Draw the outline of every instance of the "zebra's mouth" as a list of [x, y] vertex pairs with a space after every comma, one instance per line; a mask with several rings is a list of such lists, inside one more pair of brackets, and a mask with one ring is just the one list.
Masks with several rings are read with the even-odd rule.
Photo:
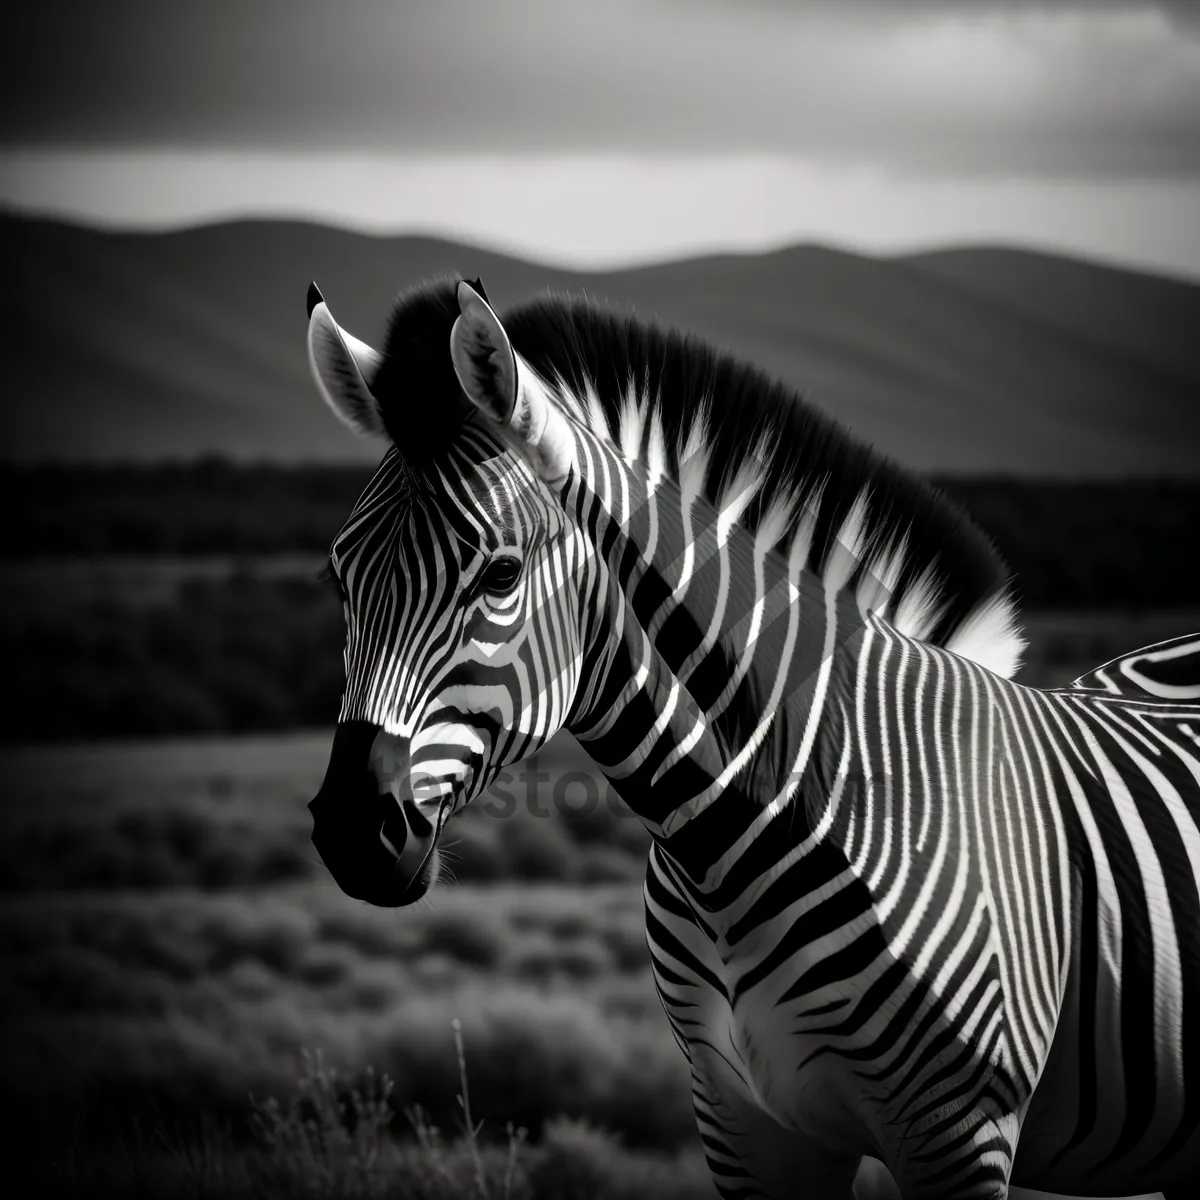
[[394, 858], [393, 874], [403, 898], [396, 903], [406, 903], [421, 897], [436, 880], [439, 870], [438, 843], [447, 818], [452, 808], [452, 798], [445, 794], [432, 821], [426, 818], [414, 800], [407, 800], [399, 806], [399, 813], [394, 812], [381, 823], [379, 838], [384, 847]]

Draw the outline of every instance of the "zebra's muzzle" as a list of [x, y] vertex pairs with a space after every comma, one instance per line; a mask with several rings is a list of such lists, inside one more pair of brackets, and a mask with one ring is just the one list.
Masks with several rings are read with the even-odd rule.
[[436, 875], [436, 842], [446, 811], [440, 808], [434, 821], [429, 820], [407, 790], [407, 746], [402, 740], [388, 737], [377, 726], [364, 722], [344, 722], [336, 728], [327, 774], [320, 790], [308, 806], [314, 818], [312, 841], [340, 888], [349, 896], [380, 906], [395, 907], [410, 904], [425, 894]]

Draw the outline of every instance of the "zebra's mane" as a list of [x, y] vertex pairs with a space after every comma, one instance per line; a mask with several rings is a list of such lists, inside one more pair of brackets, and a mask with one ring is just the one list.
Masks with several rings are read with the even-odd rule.
[[[861, 611], [880, 611], [901, 632], [956, 652], [1008, 677], [1016, 672], [1025, 643], [1018, 630], [1007, 568], [987, 536], [939, 490], [880, 455], [791, 389], [708, 342], [575, 297], [549, 295], [523, 304], [501, 315], [516, 352], [547, 382], [563, 408], [652, 473], [669, 475], [687, 492], [701, 494], [760, 541], [787, 550], [798, 536], [808, 543], [803, 564], [837, 589], [853, 589]], [[448, 332], [457, 311], [451, 279], [416, 288], [399, 301], [393, 317], [380, 379], [393, 362], [405, 375], [408, 395], [422, 395], [411, 379], [414, 365], [431, 376], [423, 408], [437, 408], [433, 395], [458, 393], [448, 352]], [[414, 435], [406, 405], [405, 455]], [[440, 426], [430, 441], [444, 443], [446, 431]]]

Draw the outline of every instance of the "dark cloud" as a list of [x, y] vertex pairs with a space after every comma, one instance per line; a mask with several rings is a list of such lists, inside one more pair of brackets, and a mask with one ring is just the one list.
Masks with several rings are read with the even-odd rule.
[[880, 20], [907, 19], [917, 15], [952, 15], [967, 18], [976, 17], [983, 12], [1004, 15], [1019, 13], [1069, 13], [1158, 12], [1179, 23], [1195, 23], [1198, 16], [1195, 0], [659, 0], [663, 4], [683, 6], [710, 4], [741, 8], [770, 8], [795, 11], [819, 9], [845, 11], [854, 10]]
[[1196, 177], [1200, 172], [1200, 42], [1179, 21], [1200, 6], [1072, 0], [986, 4], [938, 2], [791, 4], [778, 0], [727, 2], [532, 0], [350, 5], [278, 0], [182, 5], [111, 0], [103, 5], [31, 5], [27, 26], [0, 49], [0, 141], [9, 145], [231, 147], [446, 152], [513, 151], [772, 152], [915, 171], [1125, 177]]

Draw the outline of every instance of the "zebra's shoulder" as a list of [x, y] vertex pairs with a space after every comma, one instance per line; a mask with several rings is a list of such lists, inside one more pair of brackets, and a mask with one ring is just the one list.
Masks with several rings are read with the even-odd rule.
[[1118, 657], [1076, 679], [1071, 686], [1076, 689], [1095, 690], [1132, 698], [1174, 701], [1200, 701], [1200, 632], [1157, 643]]

